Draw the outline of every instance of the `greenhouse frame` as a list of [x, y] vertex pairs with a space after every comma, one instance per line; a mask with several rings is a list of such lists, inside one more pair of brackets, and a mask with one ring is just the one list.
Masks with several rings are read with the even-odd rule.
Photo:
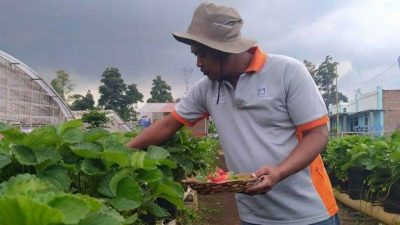
[[73, 114], [62, 99], [36, 72], [19, 60], [0, 50], [0, 120], [20, 127], [21, 129], [28, 130], [40, 126], [48, 124], [57, 124], [74, 118]]

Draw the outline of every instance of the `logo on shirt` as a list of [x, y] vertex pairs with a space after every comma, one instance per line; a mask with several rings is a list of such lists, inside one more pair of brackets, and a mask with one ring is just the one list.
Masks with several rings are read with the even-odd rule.
[[266, 87], [259, 87], [258, 92], [258, 97], [266, 97], [267, 96], [267, 92]]

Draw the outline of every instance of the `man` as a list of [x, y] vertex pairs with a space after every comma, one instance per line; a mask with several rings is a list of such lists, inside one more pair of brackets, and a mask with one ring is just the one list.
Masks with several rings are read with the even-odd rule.
[[211, 115], [216, 124], [228, 168], [235, 173], [246, 172], [253, 172], [254, 176], [259, 177], [261, 182], [242, 193], [236, 193], [236, 199], [240, 216], [243, 225], [288, 224], [302, 225], [311, 224], [340, 224], [336, 215], [338, 210], [329, 180], [319, 154], [327, 145], [328, 135], [326, 124], [328, 120], [326, 108], [315, 84], [304, 65], [300, 62], [288, 57], [263, 53], [254, 41], [242, 38], [240, 32], [243, 23], [241, 17], [234, 9], [205, 2], [196, 9], [187, 33], [172, 33], [178, 41], [191, 45], [191, 52], [197, 57], [197, 65], [207, 77], [196, 83], [177, 105], [173, 113], [146, 129], [129, 143], [129, 147], [144, 148], [151, 144], [159, 144], [165, 141], [183, 125], [193, 126], [198, 120]]

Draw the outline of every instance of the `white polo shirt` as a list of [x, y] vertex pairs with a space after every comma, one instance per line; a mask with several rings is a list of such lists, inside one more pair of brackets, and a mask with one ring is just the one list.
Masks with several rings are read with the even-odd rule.
[[[302, 131], [326, 124], [328, 120], [326, 107], [318, 90], [312, 78], [303, 63], [294, 59], [285, 56], [269, 54], [268, 58], [258, 47], [251, 50], [253, 54], [253, 59], [246, 72], [240, 76], [235, 89], [227, 80], [221, 84], [219, 104], [216, 104], [218, 93], [218, 81], [212, 81], [207, 78], [198, 81], [180, 101], [177, 105], [173, 114], [177, 120], [189, 126], [193, 126], [196, 122], [206, 116], [211, 115], [216, 124], [228, 169], [236, 173], [245, 172], [252, 172], [264, 165], [276, 165], [286, 159], [301, 139]], [[286, 225], [290, 224], [303, 225], [315, 223], [327, 219], [338, 211], [331, 185], [320, 156], [318, 156], [310, 166], [275, 185], [273, 189], [266, 194], [253, 196], [237, 193], [236, 198], [241, 219], [249, 223]]]

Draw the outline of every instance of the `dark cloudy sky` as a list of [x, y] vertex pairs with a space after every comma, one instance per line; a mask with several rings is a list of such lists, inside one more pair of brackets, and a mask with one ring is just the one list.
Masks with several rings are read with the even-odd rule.
[[[126, 83], [136, 83], [143, 94], [148, 99], [152, 81], [159, 74], [171, 85], [174, 98], [180, 97], [185, 92], [185, 83], [182, 78], [182, 68], [193, 68], [190, 84], [203, 77], [195, 66], [195, 58], [190, 53], [189, 47], [174, 40], [170, 33], [176, 31], [185, 31], [190, 21], [194, 9], [201, 1], [187, 0], [26, 0], [0, 0], [0, 50], [10, 54], [22, 61], [36, 71], [47, 81], [53, 78], [57, 69], [64, 69], [69, 73], [75, 85], [75, 93], [84, 93], [89, 89], [96, 95], [102, 73], [106, 67], [118, 67]], [[259, 44], [268, 53], [285, 54], [301, 60], [306, 59], [318, 65], [329, 53], [339, 64], [339, 90], [353, 99], [356, 88], [361, 88], [362, 92], [373, 91], [377, 85], [382, 85], [384, 89], [400, 89], [400, 70], [396, 62], [400, 52], [400, 0], [331, 0], [327, 1], [313, 0], [260, 0], [242, 1], [215, 0], [216, 3], [231, 5], [239, 11], [245, 22], [243, 36], [257, 40]]]

